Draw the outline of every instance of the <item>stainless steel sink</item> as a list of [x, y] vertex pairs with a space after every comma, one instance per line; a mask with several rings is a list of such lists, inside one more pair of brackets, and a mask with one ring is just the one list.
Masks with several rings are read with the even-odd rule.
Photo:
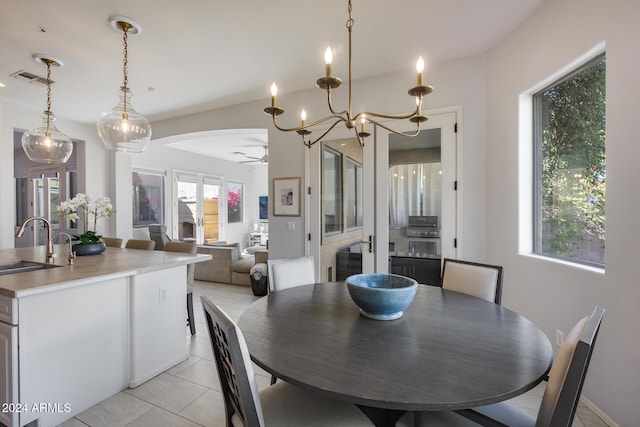
[[40, 270], [47, 269], [51, 268], [60, 267], [59, 265], [48, 264], [29, 261], [19, 260], [15, 260], [13, 261], [0, 261], [0, 275], [16, 274], [19, 273]]

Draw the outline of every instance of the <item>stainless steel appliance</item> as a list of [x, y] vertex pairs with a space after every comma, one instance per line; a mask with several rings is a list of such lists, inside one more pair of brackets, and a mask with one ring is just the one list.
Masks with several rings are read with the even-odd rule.
[[406, 229], [406, 237], [413, 237], [436, 238], [440, 237], [440, 232], [438, 224], [438, 216], [408, 216], [408, 225]]

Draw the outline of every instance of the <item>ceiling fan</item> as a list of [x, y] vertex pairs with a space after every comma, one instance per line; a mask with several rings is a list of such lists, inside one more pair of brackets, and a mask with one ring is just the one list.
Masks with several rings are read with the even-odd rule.
[[244, 161], [238, 162], [241, 163], [259, 163], [265, 165], [269, 164], [268, 163], [268, 148], [265, 144], [265, 146], [263, 146], [264, 150], [264, 155], [261, 157], [255, 157], [247, 155], [243, 153], [239, 152], [238, 153], [251, 160]]

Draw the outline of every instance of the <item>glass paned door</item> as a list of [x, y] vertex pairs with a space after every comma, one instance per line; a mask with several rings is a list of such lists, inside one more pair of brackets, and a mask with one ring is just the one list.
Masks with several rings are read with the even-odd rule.
[[[345, 216], [346, 223], [355, 220], [357, 225], [352, 234], [344, 236], [345, 240], [339, 242], [338, 247], [330, 247], [325, 228], [326, 220], [322, 209], [327, 186], [323, 187], [323, 147], [330, 144], [334, 149], [343, 141], [338, 139], [313, 146], [309, 149], [308, 178], [311, 188], [311, 195], [308, 202], [310, 243], [308, 251], [316, 260], [319, 280], [342, 280], [344, 275], [339, 271], [346, 262], [352, 274], [359, 271], [385, 273], [390, 272], [394, 245], [401, 241], [391, 234], [396, 233], [406, 240], [406, 231], [409, 213], [413, 216], [438, 216], [439, 239], [413, 239], [421, 243], [412, 243], [413, 252], [428, 252], [438, 258], [456, 256], [455, 240], [458, 220], [456, 208], [456, 191], [454, 186], [456, 177], [456, 148], [457, 142], [455, 128], [457, 112], [451, 112], [430, 115], [429, 120], [423, 124], [421, 134], [417, 138], [399, 137], [405, 149], [401, 155], [415, 163], [415, 159], [422, 158], [431, 165], [406, 170], [412, 174], [424, 173], [425, 181], [414, 179], [413, 197], [418, 205], [414, 208], [390, 209], [390, 166], [395, 163], [408, 163], [408, 161], [397, 162], [397, 155], [392, 152], [400, 148], [391, 142], [393, 134], [384, 129], [377, 127], [374, 134], [366, 140], [363, 148], [358, 147], [361, 157], [357, 159], [355, 172], [347, 168], [347, 188], [349, 184], [349, 178], [354, 176], [361, 181], [362, 203], [362, 221], [360, 225], [358, 215]], [[433, 132], [439, 135], [440, 147], [428, 151], [437, 151], [439, 165], [424, 152], [420, 152], [424, 143], [419, 140], [424, 132]], [[346, 212], [353, 208], [357, 212], [360, 201], [347, 190]], [[390, 231], [391, 212], [402, 217], [402, 225]], [[410, 123], [406, 123], [406, 129], [396, 128], [401, 131], [411, 132]], [[362, 165], [361, 171], [356, 170], [360, 161]], [[334, 134], [338, 137], [344, 136], [334, 130]], [[410, 243], [404, 242], [409, 253]], [[429, 247], [428, 251], [423, 251], [422, 247]], [[436, 245], [426, 244], [422, 240]], [[394, 122], [391, 127], [399, 125]]]
[[177, 184], [177, 236], [180, 241], [197, 241], [197, 229], [199, 221], [198, 210], [198, 190], [199, 184], [197, 180], [191, 181], [190, 177], [179, 177]]
[[[420, 134], [412, 138], [402, 137], [382, 129], [376, 129], [376, 152], [369, 155], [373, 157], [375, 189], [373, 194], [365, 192], [365, 205], [376, 206], [371, 210], [365, 209], [365, 236], [369, 230], [375, 236], [373, 253], [363, 251], [363, 272], [393, 272], [413, 276], [422, 283], [427, 283], [426, 277], [438, 277], [442, 257], [456, 258], [455, 240], [458, 219], [457, 215], [455, 182], [457, 174], [456, 165], [456, 112], [430, 115], [428, 121], [423, 124]], [[430, 227], [433, 217], [437, 217], [435, 227]], [[367, 165], [365, 160], [365, 174]]]
[[219, 217], [219, 197], [221, 188], [218, 180], [205, 179], [203, 183], [203, 201], [204, 205], [203, 220], [203, 233], [204, 243], [211, 243], [220, 240], [220, 235], [219, 230], [220, 226]]
[[178, 236], [178, 240], [195, 242], [199, 244], [220, 241], [222, 225], [219, 220], [219, 197], [221, 186], [221, 179], [216, 177], [186, 174], [179, 174], [174, 178], [176, 199], [174, 205], [174, 226], [173, 235]]

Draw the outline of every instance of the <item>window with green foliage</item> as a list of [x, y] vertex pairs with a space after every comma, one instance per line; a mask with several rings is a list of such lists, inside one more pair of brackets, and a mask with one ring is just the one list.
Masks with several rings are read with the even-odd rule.
[[605, 108], [606, 58], [601, 55], [567, 76], [533, 96], [535, 198], [534, 203], [534, 253], [542, 255], [595, 266], [604, 267], [605, 255], [605, 191], [606, 185], [605, 150]]

